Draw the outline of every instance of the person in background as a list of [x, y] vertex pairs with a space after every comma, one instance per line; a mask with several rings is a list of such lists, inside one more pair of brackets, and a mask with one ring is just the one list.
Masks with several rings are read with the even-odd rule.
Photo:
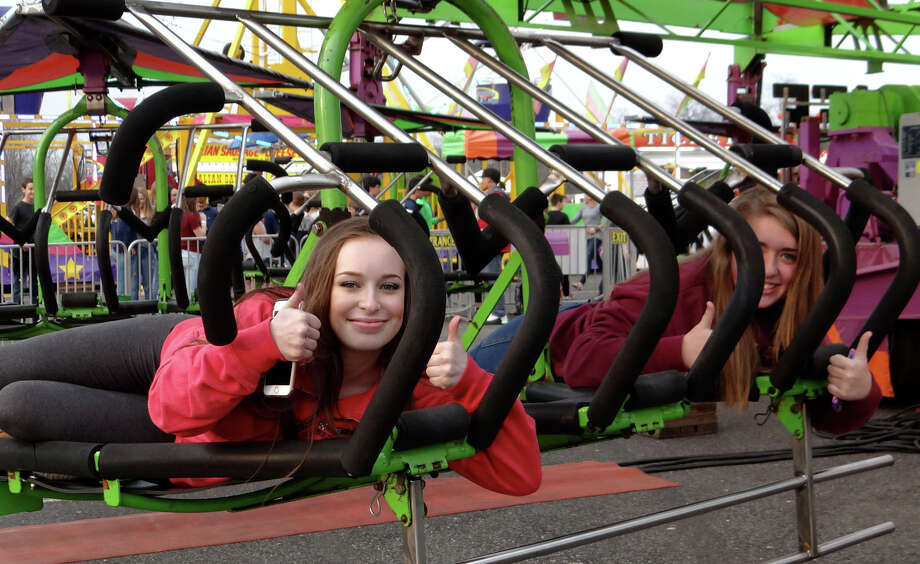
[[[504, 187], [499, 170], [493, 167], [488, 167], [483, 170], [480, 182], [480, 188], [486, 195], [496, 193], [502, 196], [507, 197], [503, 189]], [[508, 322], [508, 318], [505, 303], [505, 296], [503, 295], [496, 305], [487, 319], [486, 324], [503, 324]], [[500, 274], [502, 267], [502, 255], [510, 251], [510, 245], [507, 246], [480, 271], [485, 274]], [[486, 228], [487, 223], [480, 218], [479, 223], [480, 229]]]
[[[547, 213], [546, 225], [570, 225], [569, 217], [562, 211], [567, 199], [565, 195], [557, 193], [553, 193], [550, 197], [550, 209]], [[563, 275], [561, 284], [563, 296], [568, 297], [570, 294], [570, 289], [569, 280], [567, 275]]]
[[[586, 201], [571, 220], [572, 225], [582, 221], [586, 227], [586, 253], [587, 257], [586, 274], [582, 276], [580, 282], [573, 283], [577, 289], [581, 289], [586, 282], [588, 275], [602, 272], [603, 268], [601, 230], [601, 225], [609, 225], [609, 221], [602, 215], [600, 207], [593, 198], [586, 197]], [[601, 280], [598, 291], [599, 296], [603, 294], [603, 280]]]
[[[137, 246], [131, 246], [139, 237], [137, 233], [127, 222], [123, 220], [113, 211], [113, 220], [110, 227], [110, 243], [115, 260], [116, 276], [116, 289], [119, 296], [127, 296], [133, 300], [138, 300], [137, 259]], [[129, 199], [128, 206], [133, 212], [137, 201], [137, 180], [135, 180], [135, 186]]]
[[367, 174], [362, 176], [359, 181], [361, 185], [368, 194], [376, 199], [381, 191], [381, 180], [379, 176], [371, 174]]
[[[155, 300], [158, 295], [158, 260], [155, 243], [139, 237], [135, 234], [137, 240], [130, 252], [130, 280], [129, 284], [131, 300], [139, 300], [139, 287], [144, 287], [144, 295], [146, 300]], [[153, 204], [146, 187], [146, 181], [141, 177], [137, 177], [129, 204], [128, 204], [135, 216], [148, 225], [152, 223], [155, 212]]]
[[198, 211], [197, 198], [182, 198], [182, 205], [183, 211], [180, 235], [182, 239], [180, 243], [186, 286], [190, 299], [197, 288], [198, 271], [203, 243], [199, 238], [204, 238], [206, 231], [206, 226], [202, 219], [202, 215]]
[[199, 212], [203, 214], [205, 218], [206, 231], [210, 231], [214, 221], [220, 211], [212, 204], [211, 198], [203, 197], [199, 199], [199, 205], [200, 207]]
[[[12, 286], [12, 298], [14, 303], [23, 303], [22, 296], [22, 279], [27, 278], [30, 283], [30, 293], [31, 303], [37, 303], [38, 297], [38, 279], [36, 257], [32, 249], [12, 249], [10, 263]], [[32, 219], [36, 212], [34, 208], [34, 186], [32, 178], [26, 178], [21, 184], [22, 198], [14, 207], [7, 220], [21, 231], [27, 230]], [[29, 256], [26, 262], [22, 260], [24, 254]]]
[[[417, 186], [410, 196], [411, 200], [415, 205], [418, 213], [425, 222], [429, 230], [435, 227], [440, 220], [434, 216], [432, 209], [428, 201], [429, 196], [437, 189], [430, 180], [426, 180], [422, 183], [423, 175], [418, 175], [411, 178], [407, 185], [407, 191], [410, 191]], [[408, 199], [405, 205], [408, 210], [413, 211]]]

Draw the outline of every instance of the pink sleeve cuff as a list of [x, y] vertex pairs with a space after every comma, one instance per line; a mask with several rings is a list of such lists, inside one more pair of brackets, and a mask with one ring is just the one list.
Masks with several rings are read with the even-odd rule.
[[226, 347], [233, 353], [241, 364], [252, 370], [262, 373], [271, 368], [276, 362], [283, 361], [283, 357], [271, 336], [270, 327], [271, 318], [267, 318], [259, 323], [239, 331], [236, 338]]

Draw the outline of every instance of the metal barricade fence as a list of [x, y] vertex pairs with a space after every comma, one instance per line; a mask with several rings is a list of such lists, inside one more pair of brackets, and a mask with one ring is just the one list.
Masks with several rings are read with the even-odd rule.
[[110, 251], [113, 257], [118, 257], [116, 263], [116, 279], [118, 283], [118, 295], [127, 295], [133, 300], [156, 300], [159, 292], [158, 247], [156, 241], [151, 242], [144, 239], [137, 239], [128, 246], [127, 252], [122, 255], [116, 255], [117, 252], [123, 252], [123, 249], [115, 249], [110, 245]]
[[26, 304], [35, 303], [37, 296], [32, 294], [32, 285], [28, 283], [22, 284], [23, 281], [30, 280], [33, 273], [31, 257], [34, 245], [29, 243], [23, 248], [14, 244], [0, 245], [0, 283], [2, 283], [2, 297], [0, 304]]

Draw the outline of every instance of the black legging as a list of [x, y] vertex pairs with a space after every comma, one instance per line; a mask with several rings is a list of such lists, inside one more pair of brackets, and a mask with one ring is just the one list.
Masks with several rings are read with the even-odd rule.
[[0, 428], [15, 438], [30, 441], [57, 440], [88, 442], [171, 442], [174, 437], [157, 428], [150, 419], [147, 407], [147, 394], [160, 361], [160, 351], [166, 338], [175, 325], [191, 316], [182, 313], [139, 317], [90, 325], [46, 334], [0, 346]]

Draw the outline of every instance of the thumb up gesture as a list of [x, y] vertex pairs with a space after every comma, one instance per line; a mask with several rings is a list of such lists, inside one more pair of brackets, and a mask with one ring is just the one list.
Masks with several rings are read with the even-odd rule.
[[712, 332], [712, 327], [714, 319], [714, 303], [707, 301], [705, 310], [699, 322], [687, 333], [683, 337], [681, 348], [682, 359], [685, 367], [689, 368], [695, 361]]
[[459, 334], [460, 316], [454, 316], [448, 326], [447, 340], [438, 342], [428, 363], [426, 372], [431, 384], [441, 389], [446, 390], [456, 385], [464, 374], [468, 360], [467, 353], [461, 341]]
[[294, 362], [312, 359], [320, 334], [321, 322], [316, 316], [301, 309], [304, 293], [304, 288], [302, 284], [298, 284], [293, 294], [276, 314], [270, 323], [270, 331], [272, 338], [285, 360]]
[[872, 333], [866, 331], [861, 337], [857, 346], [847, 358], [840, 354], [832, 356], [827, 370], [828, 376], [828, 391], [839, 399], [851, 401], [864, 399], [872, 389], [872, 375], [868, 365], [868, 349]]

